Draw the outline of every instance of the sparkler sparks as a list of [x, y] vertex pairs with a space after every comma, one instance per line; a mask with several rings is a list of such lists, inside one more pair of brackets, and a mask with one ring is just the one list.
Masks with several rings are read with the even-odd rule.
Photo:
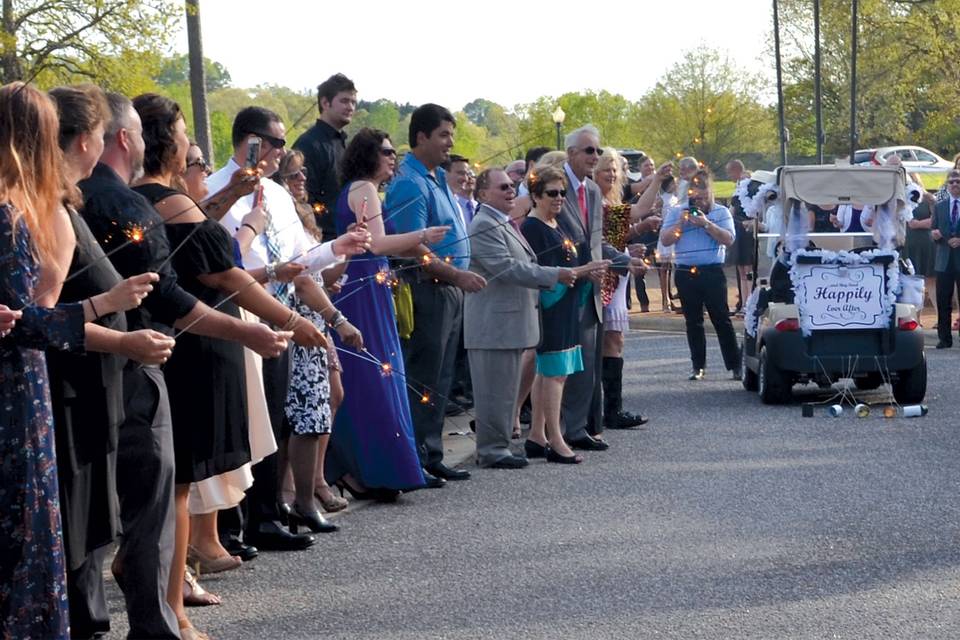
[[144, 230], [142, 226], [138, 225], [133, 225], [124, 231], [124, 233], [129, 240], [134, 243], [138, 244], [144, 240]]

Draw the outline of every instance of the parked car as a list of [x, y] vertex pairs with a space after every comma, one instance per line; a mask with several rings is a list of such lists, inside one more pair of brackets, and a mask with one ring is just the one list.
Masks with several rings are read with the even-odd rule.
[[854, 164], [861, 165], [871, 164], [876, 165], [886, 164], [887, 159], [896, 153], [901, 159], [902, 165], [910, 172], [918, 171], [923, 172], [945, 172], [953, 169], [953, 163], [941, 157], [928, 149], [916, 146], [891, 146], [872, 149], [857, 150], [855, 153]]
[[[742, 382], [745, 389], [758, 392], [763, 403], [772, 404], [789, 402], [793, 384], [813, 382], [825, 389], [841, 378], [851, 378], [858, 389], [874, 389], [890, 383], [895, 400], [902, 404], [921, 403], [926, 393], [927, 371], [918, 307], [903, 295], [894, 300], [908, 275], [901, 274], [896, 250], [857, 247], [869, 234], [820, 233], [808, 239], [816, 243], [795, 251], [789, 263], [777, 259], [768, 279], [759, 280], [745, 307]], [[882, 203], [905, 198], [905, 170], [898, 167], [817, 166], [795, 167], [786, 166], [776, 172], [780, 201], [789, 212], [794, 202], [814, 202], [828, 205], [849, 202]]]

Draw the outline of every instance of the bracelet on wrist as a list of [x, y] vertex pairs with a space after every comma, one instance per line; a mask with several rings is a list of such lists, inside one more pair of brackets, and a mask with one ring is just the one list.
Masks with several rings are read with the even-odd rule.
[[94, 304], [93, 299], [92, 297], [91, 297], [87, 299], [87, 302], [89, 302], [91, 310], [94, 316], [94, 320], [98, 320], [101, 317], [96, 308]]
[[244, 222], [243, 224], [242, 222], [241, 228], [245, 227], [250, 229], [255, 235], [260, 235], [260, 233], [252, 224]]
[[270, 263], [265, 265], [265, 269], [268, 281], [273, 282], [277, 280], [276, 267], [277, 263]]
[[282, 331], [287, 331], [291, 330], [295, 327], [299, 320], [299, 316], [296, 311], [291, 311], [291, 315], [280, 329]]
[[347, 323], [347, 318], [339, 310], [331, 320], [331, 324], [332, 328], [336, 329], [343, 325], [343, 324]]

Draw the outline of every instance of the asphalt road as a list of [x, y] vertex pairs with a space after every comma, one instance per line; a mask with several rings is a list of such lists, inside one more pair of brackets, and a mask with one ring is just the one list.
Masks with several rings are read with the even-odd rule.
[[[265, 554], [237, 571], [208, 578], [204, 584], [224, 598], [223, 606], [189, 610], [195, 625], [217, 640], [284, 638], [546, 638], [960, 638], [960, 493], [958, 371], [960, 350], [930, 351], [929, 416], [919, 419], [828, 417], [822, 409], [813, 419], [801, 417], [800, 405], [767, 408], [723, 371], [715, 339], [711, 337], [706, 381], [688, 382], [689, 359], [683, 334], [636, 332], [627, 339], [626, 394], [628, 407], [654, 417], [646, 430], [607, 433], [611, 450], [587, 455], [587, 462], [575, 468], [536, 461], [521, 471], [476, 471], [472, 480], [402, 497], [396, 505], [374, 505], [345, 514], [340, 532], [324, 536], [309, 552]], [[116, 639], [126, 630], [119, 594], [110, 584]], [[828, 399], [831, 393], [801, 389], [797, 395], [814, 402]], [[878, 403], [887, 396], [879, 390], [861, 396]]]

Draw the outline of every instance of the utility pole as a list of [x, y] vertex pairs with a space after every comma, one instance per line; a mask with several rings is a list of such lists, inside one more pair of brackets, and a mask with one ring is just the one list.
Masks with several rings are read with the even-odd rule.
[[202, 151], [206, 160], [212, 166], [215, 161], [213, 154], [212, 139], [207, 103], [205, 70], [202, 43], [199, 0], [185, 0], [186, 19], [187, 23], [189, 71], [194, 124], [194, 133], [197, 143]]
[[815, 39], [814, 62], [815, 117], [816, 125], [816, 155], [818, 164], [823, 164], [823, 143], [822, 108], [821, 75], [820, 20], [820, 0], [813, 0], [814, 14], [814, 35]]
[[852, 18], [851, 47], [850, 102], [850, 165], [854, 164], [858, 136], [857, 132], [857, 60], [858, 38], [858, 0], [852, 0]]
[[773, 6], [774, 36], [777, 92], [778, 102], [778, 125], [780, 145], [780, 165], [787, 165], [787, 134], [785, 128], [785, 122], [781, 55], [778, 4], [778, 0], [773, 0]]

